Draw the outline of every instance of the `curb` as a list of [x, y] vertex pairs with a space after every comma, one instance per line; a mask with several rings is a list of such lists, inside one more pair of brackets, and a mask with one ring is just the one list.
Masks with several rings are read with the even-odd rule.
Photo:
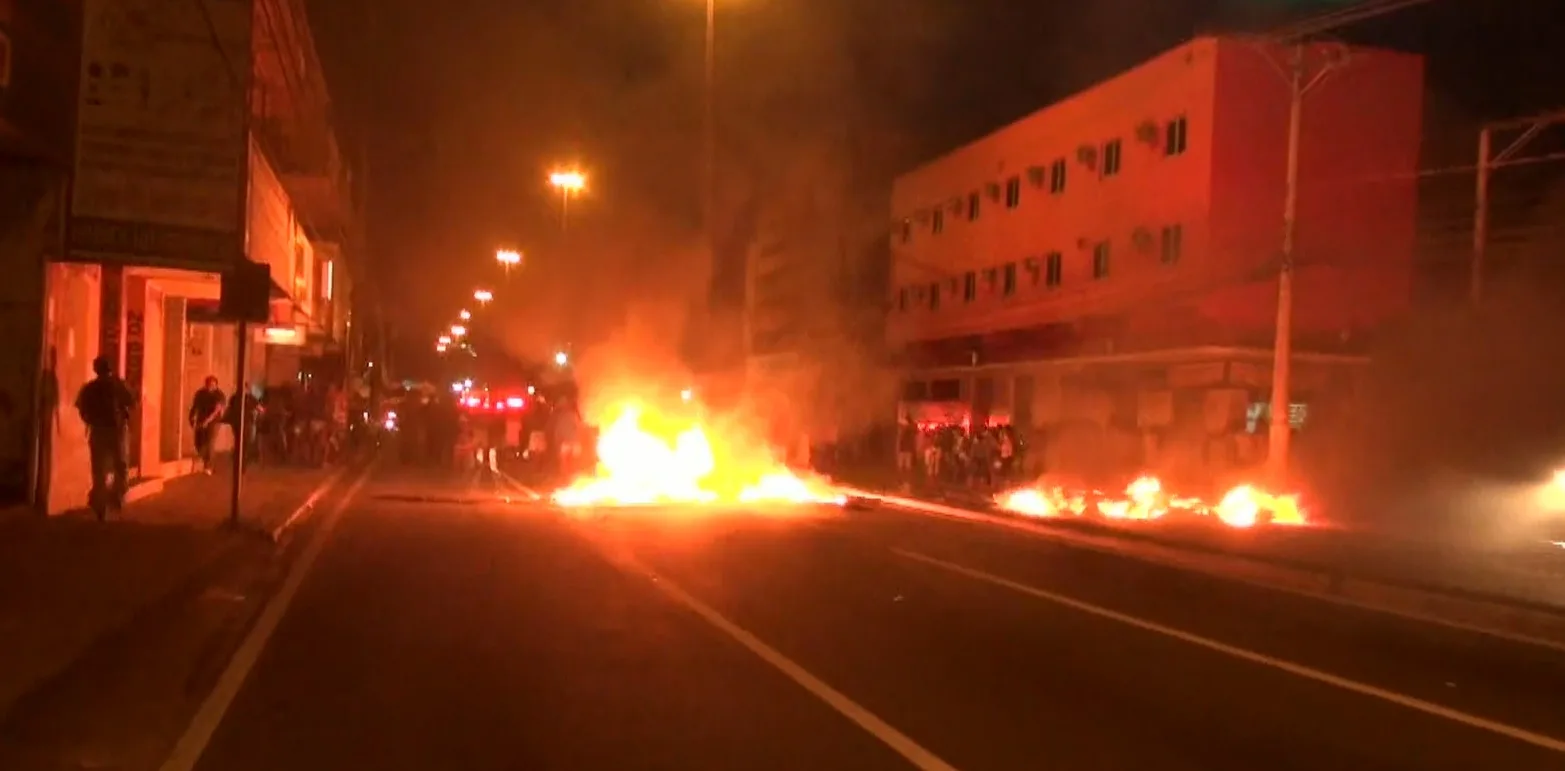
[[1214, 551], [1197, 551], [1148, 540], [1051, 528], [967, 508], [846, 488], [848, 493], [892, 507], [955, 520], [996, 525], [1042, 537], [1072, 547], [1086, 549], [1346, 605], [1565, 652], [1565, 610], [1504, 597], [1361, 576], [1311, 566]]
[[317, 505], [329, 492], [335, 488], [340, 480], [347, 474], [348, 468], [342, 467], [333, 472], [314, 489], [307, 499], [291, 512], [285, 520], [267, 531], [268, 538], [274, 543], [279, 543], [285, 532], [294, 526], [303, 522], [315, 509]]

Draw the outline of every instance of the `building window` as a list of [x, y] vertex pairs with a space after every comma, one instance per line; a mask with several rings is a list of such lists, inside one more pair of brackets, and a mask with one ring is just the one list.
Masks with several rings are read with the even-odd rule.
[[1045, 283], [1047, 287], [1057, 287], [1061, 285], [1063, 278], [1063, 255], [1059, 252], [1051, 252], [1046, 255], [1045, 268]]
[[979, 217], [981, 198], [980, 193], [974, 192], [968, 196], [967, 215], [969, 220], [975, 220]]
[[934, 235], [943, 232], [944, 216], [944, 209], [936, 207], [931, 214], [931, 230]]
[[1020, 176], [1013, 176], [1006, 182], [1005, 200], [1007, 208], [1013, 209], [1018, 207], [1020, 202], [1022, 186]]
[[1110, 270], [1110, 244], [1106, 240], [1093, 245], [1092, 256], [1092, 274], [1094, 279], [1102, 280], [1108, 277]]
[[940, 306], [940, 288], [938, 282], [931, 282], [928, 287], [929, 305], [929, 310], [938, 310]]
[[1187, 119], [1183, 115], [1168, 122], [1165, 128], [1165, 156], [1181, 155], [1185, 152], [1187, 145]]
[[1105, 143], [1103, 150], [1102, 176], [1106, 177], [1118, 175], [1121, 165], [1122, 142], [1118, 138]]
[[975, 271], [969, 271], [964, 275], [963, 288], [963, 297], [965, 302], [973, 302], [977, 296], [977, 276]]
[[1053, 161], [1050, 167], [1049, 180], [1049, 190], [1051, 194], [1061, 194], [1065, 191], [1066, 185], [1066, 179], [1067, 165], [1064, 159], [1058, 159]]
[[1170, 265], [1178, 262], [1182, 254], [1182, 244], [1183, 238], [1182, 225], [1175, 224], [1163, 227], [1161, 231], [1161, 247], [1160, 254], [1162, 263]]
[[1017, 264], [1014, 262], [1006, 263], [1003, 269], [1002, 284], [1002, 296], [1009, 297], [1015, 294], [1017, 286]]

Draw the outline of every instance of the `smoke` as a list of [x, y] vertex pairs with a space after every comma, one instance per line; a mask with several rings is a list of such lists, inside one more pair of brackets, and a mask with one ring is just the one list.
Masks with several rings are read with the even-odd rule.
[[1490, 522], [1516, 518], [1518, 511], [1496, 511], [1497, 501], [1516, 499], [1515, 490], [1531, 490], [1565, 462], [1565, 362], [1551, 352], [1565, 330], [1554, 289], [1564, 278], [1558, 239], [1541, 239], [1492, 277], [1478, 309], [1462, 303], [1421, 311], [1381, 337], [1351, 399], [1324, 408], [1320, 427], [1299, 451], [1304, 471], [1343, 519]]

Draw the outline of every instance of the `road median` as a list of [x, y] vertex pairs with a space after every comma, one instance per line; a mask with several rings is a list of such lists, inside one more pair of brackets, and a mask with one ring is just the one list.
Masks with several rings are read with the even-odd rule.
[[1039, 520], [1016, 517], [972, 504], [958, 505], [847, 487], [849, 494], [884, 505], [941, 517], [1000, 526], [1072, 546], [1275, 589], [1565, 651], [1565, 607], [1477, 589], [1443, 585], [1378, 574], [1373, 567], [1358, 568], [1228, 550], [1213, 544], [1173, 543], [1154, 539], [1145, 532], [1076, 527], [1076, 520]]

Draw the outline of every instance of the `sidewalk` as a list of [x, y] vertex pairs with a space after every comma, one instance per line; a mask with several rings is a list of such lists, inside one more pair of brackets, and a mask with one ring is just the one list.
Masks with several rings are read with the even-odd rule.
[[271, 528], [287, 519], [331, 473], [327, 470], [257, 469], [247, 476], [242, 502], [243, 532], [222, 528], [228, 513], [228, 475], [189, 476], [169, 481], [159, 493], [129, 503], [124, 511], [101, 524], [85, 513], [47, 518], [11, 517], [0, 520], [0, 682], [0, 716], [20, 697], [62, 672], [97, 640], [131, 623], [143, 609], [192, 582], [240, 546], [258, 540], [249, 527]]

